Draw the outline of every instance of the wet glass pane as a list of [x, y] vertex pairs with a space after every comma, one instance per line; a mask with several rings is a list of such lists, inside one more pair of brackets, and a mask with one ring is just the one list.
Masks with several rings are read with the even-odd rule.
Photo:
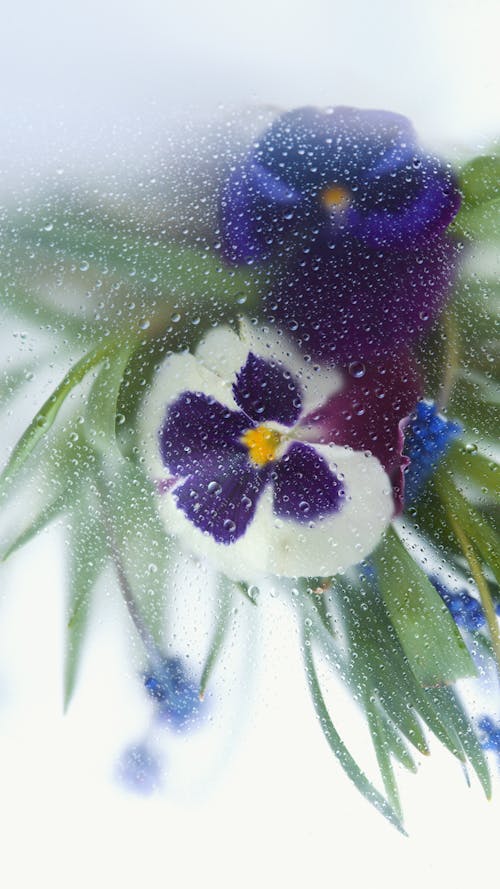
[[[0, 533], [3, 599], [0, 627], [1, 785], [8, 822], [4, 871], [9, 886], [39, 883], [95, 882], [96, 860], [107, 883], [126, 886], [165, 876], [180, 885], [277, 882], [295, 886], [331, 875], [348, 884], [415, 885], [430, 875], [460, 885], [492, 873], [487, 854], [496, 836], [500, 753], [500, 564], [498, 534], [500, 131], [496, 37], [500, 17], [495, 3], [475, 5], [321, 4], [229, 5], [77, 4], [68, 9], [56, 0], [47, 8], [12, 9], [2, 40], [2, 122], [0, 224], [2, 455]], [[480, 842], [485, 854], [455, 853], [461, 835], [472, 851]]]

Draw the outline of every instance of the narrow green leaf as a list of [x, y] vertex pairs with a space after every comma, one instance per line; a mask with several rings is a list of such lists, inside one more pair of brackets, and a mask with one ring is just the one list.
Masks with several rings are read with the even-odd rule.
[[410, 752], [407, 747], [397, 728], [386, 714], [384, 710], [379, 710], [378, 717], [384, 722], [384, 731], [387, 745], [389, 750], [397, 761], [405, 768], [412, 773], [417, 773], [417, 767]]
[[390, 743], [387, 738], [385, 723], [380, 717], [376, 706], [369, 693], [364, 696], [364, 703], [368, 724], [387, 798], [390, 804], [400, 819], [402, 819], [401, 803], [390, 755]]
[[441, 742], [451, 753], [463, 762], [465, 758], [460, 741], [455, 731], [440, 718], [439, 710], [433, 708], [411, 669], [393, 625], [376, 589], [371, 583], [363, 581], [362, 585], [345, 602], [342, 598], [344, 619], [349, 630], [349, 649], [357, 655], [352, 661], [353, 683], [358, 688], [370, 683], [374, 686], [378, 697], [387, 714], [405, 737], [423, 754], [429, 754], [427, 743], [417, 718], [422, 719]]
[[463, 529], [480, 554], [485, 563], [489, 566], [499, 584], [500, 584], [500, 538], [488, 523], [468, 501], [458, 489], [449, 475], [441, 472], [437, 480], [441, 497], [457, 522]]
[[374, 590], [367, 584], [355, 588], [340, 581], [335, 581], [342, 591], [338, 598], [348, 642], [347, 646], [350, 656], [349, 665], [346, 669], [350, 687], [356, 695], [360, 689], [373, 688], [387, 715], [400, 732], [424, 755], [429, 754], [428, 746], [415, 712], [416, 701], [414, 677], [402, 662], [403, 654], [398, 639]]
[[125, 369], [133, 347], [128, 346], [101, 370], [92, 388], [88, 402], [86, 430], [91, 446], [99, 452], [96, 480], [102, 507], [110, 554], [116, 565], [119, 575], [125, 578], [133, 595], [136, 607], [154, 642], [160, 645], [163, 635], [164, 606], [170, 564], [171, 542], [159, 517], [154, 489], [141, 467], [120, 453], [116, 438], [116, 407]]
[[391, 528], [386, 534], [383, 545], [376, 552], [374, 558], [377, 568], [381, 594], [405, 654], [416, 678], [424, 686], [453, 682], [460, 678], [475, 675], [476, 671], [471, 657], [451, 615], [436, 590]]
[[465, 753], [474, 769], [483, 788], [486, 797], [490, 800], [492, 790], [489, 770], [485, 755], [472, 727], [469, 719], [455, 691], [449, 687], [441, 687], [425, 692], [434, 698], [434, 703], [438, 705], [439, 711], [454, 729], [459, 737]]
[[94, 589], [99, 576], [107, 561], [107, 547], [100, 512], [92, 496], [82, 487], [70, 518], [68, 547], [69, 567], [69, 593], [64, 676], [64, 711], [69, 706], [75, 687], [88, 624], [88, 617]]
[[315, 710], [326, 740], [347, 775], [357, 788], [360, 793], [391, 823], [402, 833], [405, 834], [401, 821], [394, 809], [372, 784], [358, 765], [348, 750], [334, 726], [323, 697], [314, 664], [311, 648], [311, 636], [309, 630], [304, 626], [303, 631], [303, 649], [305, 670], [311, 696]]
[[224, 576], [220, 576], [218, 580], [217, 589], [217, 607], [216, 622], [208, 654], [201, 677], [199, 695], [201, 700], [203, 699], [208, 685], [222, 649], [223, 645], [229, 626], [231, 618], [233, 599], [234, 583]]
[[63, 512], [66, 504], [66, 497], [65, 493], [61, 493], [52, 500], [48, 504], [44, 504], [40, 510], [27, 527], [20, 533], [16, 537], [6, 548], [0, 556], [0, 560], [4, 562], [13, 554], [18, 550], [27, 544], [56, 518]]
[[4, 494], [29, 456], [52, 426], [65, 400], [70, 393], [84, 378], [89, 372], [103, 362], [117, 347], [116, 342], [110, 341], [97, 347], [78, 361], [47, 400], [23, 434], [12, 452], [11, 456], [0, 478], [0, 496]]

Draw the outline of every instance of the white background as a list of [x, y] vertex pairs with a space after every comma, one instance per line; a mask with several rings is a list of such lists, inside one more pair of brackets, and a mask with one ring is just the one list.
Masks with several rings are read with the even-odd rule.
[[[302, 677], [294, 627], [279, 600], [261, 601], [261, 637], [244, 632], [240, 640], [247, 655], [240, 666], [244, 675], [255, 674], [236, 703], [239, 679], [223, 673], [213, 703], [213, 722], [184, 744], [164, 738], [167, 766], [164, 792], [147, 801], [125, 795], [112, 781], [113, 764], [119, 751], [147, 725], [147, 708], [133, 674], [138, 664], [119, 604], [106, 601], [94, 622], [92, 647], [85, 661], [80, 689], [67, 717], [61, 715], [61, 637], [64, 581], [57, 531], [18, 556], [2, 573], [3, 598], [0, 613], [0, 881], [5, 887], [128, 886], [238, 886], [367, 885], [371, 887], [454, 885], [460, 887], [495, 879], [500, 803], [486, 803], [475, 784], [468, 790], [458, 767], [435, 743], [417, 778], [401, 775], [410, 840], [400, 837], [356, 794], [333, 759], [314, 720]], [[257, 0], [244, 6], [231, 2], [163, 2], [27, 1], [3, 5], [0, 39], [0, 115], [4, 137], [0, 151], [3, 185], [34, 176], [77, 154], [82, 170], [95, 164], [96, 151], [109, 168], [115, 152], [133, 152], [121, 143], [123, 132], [133, 133], [147, 154], [148, 133], [157, 131], [158, 121], [188, 109], [205, 116], [220, 106], [326, 104], [342, 103], [392, 108], [412, 117], [424, 138], [458, 153], [482, 149], [500, 130], [499, 3], [482, 1], [340, 2], [336, 0]]]

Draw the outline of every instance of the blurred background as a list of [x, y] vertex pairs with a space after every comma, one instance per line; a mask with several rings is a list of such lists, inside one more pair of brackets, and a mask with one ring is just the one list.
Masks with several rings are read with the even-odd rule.
[[[0, 873], [4, 886], [133, 886], [150, 880], [175, 886], [288, 885], [321, 882], [391, 887], [452, 883], [459, 888], [492, 876], [500, 810], [498, 781], [494, 803], [486, 804], [476, 784], [468, 790], [458, 767], [434, 742], [431, 759], [423, 763], [418, 777], [400, 776], [410, 840], [402, 838], [359, 798], [333, 759], [314, 720], [303, 677], [295, 626], [279, 597], [261, 602], [259, 619], [240, 614], [234, 648], [211, 699], [208, 723], [183, 741], [167, 735], [159, 739], [164, 765], [162, 788], [147, 800], [125, 793], [114, 779], [119, 751], [144, 733], [150, 713], [137, 679], [127, 615], [105, 590], [76, 696], [67, 715], [62, 717], [61, 686], [64, 588], [63, 537], [57, 526], [3, 567], [0, 615], [0, 776], [3, 848]], [[234, 109], [339, 104], [389, 108], [410, 116], [423, 139], [452, 158], [482, 152], [500, 133], [498, 42], [500, 7], [496, 0], [339, 2], [335, 0], [256, 0], [245, 7], [223, 0], [85, 2], [4, 3], [0, 36], [0, 192], [6, 202], [25, 201], [39, 183], [76, 177], [98, 189], [103, 181], [131, 181], [191, 123], [192, 140], [199, 138], [205, 122]], [[203, 591], [192, 587], [188, 604], [195, 621], [203, 611]], [[8, 354], [38, 345], [21, 343], [18, 331], [5, 331]], [[24, 411], [34, 413], [35, 395], [26, 395]], [[14, 418], [2, 436], [6, 448], [13, 435]], [[339, 699], [336, 711], [349, 720], [348, 704]]]

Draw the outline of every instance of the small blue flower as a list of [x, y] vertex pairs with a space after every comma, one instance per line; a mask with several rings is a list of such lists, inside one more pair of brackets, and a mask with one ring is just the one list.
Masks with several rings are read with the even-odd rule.
[[414, 413], [410, 418], [406, 431], [404, 452], [408, 457], [410, 462], [405, 474], [405, 503], [412, 503], [419, 495], [422, 489], [446, 453], [452, 441], [459, 436], [462, 430], [459, 424], [450, 421], [439, 413], [434, 402], [420, 401]]
[[159, 718], [179, 730], [186, 730], [199, 719], [202, 706], [199, 696], [199, 686], [188, 675], [180, 658], [176, 657], [166, 657], [159, 668], [151, 669], [144, 674], [144, 685], [149, 695], [157, 703], [157, 711]]
[[117, 777], [121, 784], [130, 791], [143, 795], [151, 795], [161, 784], [161, 768], [158, 758], [146, 743], [140, 743], [126, 748], [121, 756], [117, 766]]
[[444, 601], [458, 626], [462, 627], [466, 631], [473, 632], [483, 627], [486, 622], [483, 610], [479, 601], [472, 596], [464, 589], [456, 593], [451, 592], [440, 579], [434, 576], [429, 576], [430, 580]]
[[494, 752], [500, 755], [500, 722], [495, 723], [493, 719], [489, 716], [484, 716], [479, 720], [478, 727], [482, 734], [481, 742], [483, 749]]

